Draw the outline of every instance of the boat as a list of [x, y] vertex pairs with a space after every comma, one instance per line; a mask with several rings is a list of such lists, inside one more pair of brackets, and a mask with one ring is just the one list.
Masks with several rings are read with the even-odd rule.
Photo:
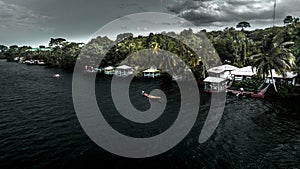
[[28, 65], [34, 65], [35, 63], [35, 61], [33, 60], [26, 60], [24, 63]]
[[55, 74], [51, 77], [56, 78], [60, 78], [62, 76], [59, 74]]
[[16, 62], [20, 61], [19, 60], [19, 57], [15, 57], [13, 60]]
[[[260, 92], [256, 93], [252, 93], [251, 96], [251, 97], [256, 98], [264, 98], [265, 97], [264, 93], [265, 94], [271, 84], [272, 83], [266, 83], [268, 84], [263, 84], [260, 88], [262, 89], [258, 91]], [[264, 86], [265, 85], [267, 86]]]
[[248, 89], [240, 88], [241, 89], [234, 88], [230, 88], [226, 90], [227, 93], [232, 94], [238, 97], [245, 96], [249, 96], [253, 98], [264, 98], [265, 96], [265, 94], [269, 87], [271, 83], [264, 83], [256, 90], [257, 91]]
[[160, 96], [156, 96], [148, 94], [143, 91], [142, 90], [142, 95], [150, 99], [161, 99], [161, 97]]
[[25, 60], [24, 63], [26, 64], [30, 64], [32, 62], [29, 60]]
[[42, 60], [38, 60], [37, 63], [39, 65], [45, 65], [46, 63]]

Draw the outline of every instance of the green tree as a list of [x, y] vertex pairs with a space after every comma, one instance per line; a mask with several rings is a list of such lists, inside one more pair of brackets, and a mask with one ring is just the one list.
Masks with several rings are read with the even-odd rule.
[[8, 49], [8, 47], [4, 45], [0, 45], [0, 59], [5, 59], [6, 58], [5, 53]]
[[253, 62], [253, 66], [257, 68], [257, 73], [265, 79], [268, 75], [271, 75], [271, 77], [275, 90], [277, 91], [272, 72], [272, 69], [274, 69], [276, 73], [280, 74], [285, 77], [287, 71], [292, 71], [295, 66], [295, 58], [289, 49], [285, 48], [285, 45], [289, 44], [289, 43], [277, 41], [277, 37], [276, 35], [273, 39], [269, 39], [265, 38], [263, 42], [263, 49], [261, 53], [252, 56]]
[[7, 51], [5, 53], [6, 59], [9, 61], [13, 61], [13, 60], [15, 57], [19, 57], [19, 47], [16, 45], [11, 45]]
[[133, 34], [131, 33], [125, 33], [117, 35], [117, 37], [116, 41], [119, 42], [127, 38], [133, 37]]
[[62, 47], [64, 43], [68, 42], [65, 40], [67, 39], [61, 38], [51, 38], [49, 44], [50, 47]]
[[8, 48], [8, 47], [4, 45], [0, 45], [0, 52], [5, 52]]
[[284, 20], [283, 21], [285, 25], [298, 23], [299, 22], [299, 18], [298, 18], [291, 16], [286, 16]]
[[245, 28], [247, 28], [251, 27], [250, 23], [245, 21], [241, 21], [243, 22], [239, 22], [236, 26], [238, 28], [242, 28], [242, 30], [243, 32]]
[[59, 64], [60, 67], [67, 68], [73, 68], [76, 62], [78, 56], [79, 56], [81, 48], [79, 43], [71, 42], [72, 43], [67, 43], [67, 44], [63, 46], [62, 50], [63, 54]]

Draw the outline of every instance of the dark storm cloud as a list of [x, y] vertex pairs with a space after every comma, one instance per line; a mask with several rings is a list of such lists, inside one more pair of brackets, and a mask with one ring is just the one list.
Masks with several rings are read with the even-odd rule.
[[45, 29], [40, 26], [42, 25], [38, 25], [39, 22], [44, 21], [50, 19], [47, 15], [41, 14], [21, 6], [15, 4], [11, 4], [0, 0], [0, 27], [9, 29], [14, 28], [14, 29], [19, 27], [20, 28], [31, 29], [36, 27], [37, 25], [38, 29], [44, 30]]
[[[116, 19], [130, 14], [150, 11], [159, 12], [166, 12], [166, 2], [171, 0], [154, 0], [148, 1], [126, 0], [0, 0], [0, 44], [30, 44], [37, 45], [40, 43], [47, 44], [50, 38], [57, 37], [63, 37], [69, 40], [84, 41], [88, 39], [93, 33], [106, 24]], [[126, 31], [126, 26], [122, 28]]]
[[[201, 0], [178, 0], [167, 6], [170, 11], [192, 22], [197, 25], [201, 26], [205, 25], [210, 24], [220, 25], [220, 23], [224, 24], [228, 23], [237, 22], [244, 20], [251, 22], [257, 23], [268, 22], [268, 23], [272, 20], [274, 5], [274, 0]], [[283, 17], [289, 13], [298, 14], [297, 10], [295, 6], [299, 7], [300, 1], [294, 0], [289, 0], [285, 1], [281, 0], [277, 0], [278, 3], [277, 6], [278, 9], [276, 15], [278, 19]]]
[[[273, 0], [147, 0], [74, 0], [0, 0], [0, 44], [32, 44], [37, 45], [41, 43], [46, 45], [51, 37], [63, 37], [69, 40], [83, 41], [89, 37], [100, 28], [110, 22], [118, 18], [135, 13], [146, 12], [161, 12], [174, 14], [188, 20], [204, 29], [219, 29], [220, 27], [235, 26], [237, 22], [244, 20], [249, 21], [254, 29], [262, 25], [267, 26], [266, 23], [272, 23], [273, 7]], [[299, 10], [300, 0], [277, 0], [278, 2], [276, 15], [277, 19], [275, 23], [283, 25], [282, 21], [286, 15], [300, 16]], [[161, 21], [161, 26], [174, 25], [180, 25], [182, 21], [175, 22]], [[191, 24], [182, 23], [182, 27], [191, 27]], [[140, 25], [139, 30], [151, 30]], [[124, 31], [128, 29], [125, 25], [120, 28]], [[127, 19], [123, 18], [124, 22]]]

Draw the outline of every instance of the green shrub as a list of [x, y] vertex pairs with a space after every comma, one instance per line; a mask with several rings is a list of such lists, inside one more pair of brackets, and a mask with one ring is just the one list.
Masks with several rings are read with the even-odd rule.
[[142, 72], [139, 72], [135, 73], [134, 77], [137, 78], [142, 78], [143, 77], [143, 73]]
[[281, 97], [285, 97], [292, 93], [294, 93], [294, 86], [290, 85], [292, 84], [284, 83], [278, 83], [277, 85], [276, 83], [277, 91], [278, 89], [277, 95]]
[[251, 90], [257, 90], [261, 85], [264, 81], [260, 79], [250, 79], [252, 80], [248, 80], [237, 82], [236, 81], [233, 85], [233, 87], [243, 88]]

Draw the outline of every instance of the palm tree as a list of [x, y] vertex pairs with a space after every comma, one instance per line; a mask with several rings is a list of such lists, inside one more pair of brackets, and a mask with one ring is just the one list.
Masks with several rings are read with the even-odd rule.
[[[263, 45], [263, 49], [261, 53], [251, 56], [251, 57], [253, 61], [253, 66], [256, 67], [258, 75], [262, 75], [264, 80], [268, 75], [270, 75], [275, 89], [275, 91], [277, 91], [276, 84], [275, 86], [272, 70], [274, 69], [276, 73], [281, 74], [284, 78], [286, 75], [286, 71], [290, 71], [294, 68], [295, 64], [295, 58], [289, 49], [285, 48], [286, 45], [294, 44], [292, 42], [276, 43], [272, 41], [272, 43], [268, 46], [267, 47], [268, 44], [264, 38]], [[273, 38], [276, 39], [276, 36]]]
[[153, 41], [152, 43], [151, 41], [152, 54], [157, 54], [159, 49], [160, 49], [159, 43], [155, 41]]

